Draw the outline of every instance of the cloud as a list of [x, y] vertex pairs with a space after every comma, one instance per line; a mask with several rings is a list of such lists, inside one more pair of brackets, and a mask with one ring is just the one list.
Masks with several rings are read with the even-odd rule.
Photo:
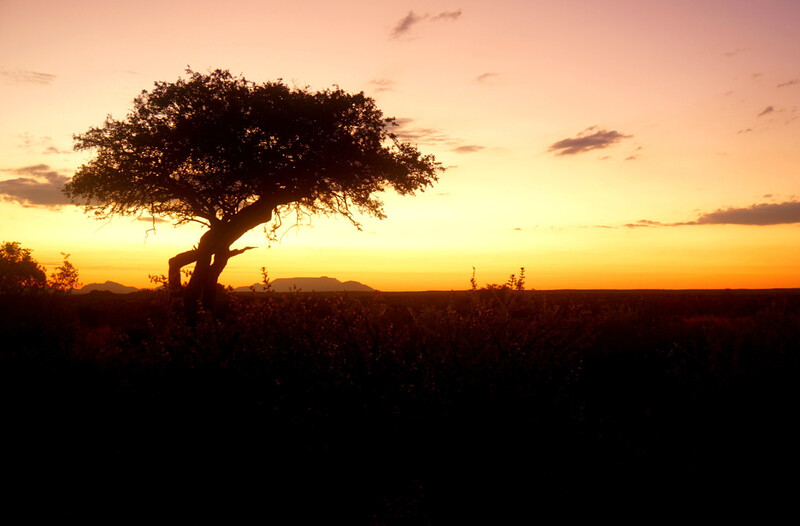
[[460, 17], [462, 13], [461, 9], [457, 9], [459, 10], [448, 12], [442, 12], [432, 17], [432, 21], [445, 20], [455, 21]]
[[398, 139], [407, 142], [411, 142], [417, 144], [422, 144], [433, 145], [444, 144], [457, 147], [460, 142], [434, 128], [415, 128], [410, 126], [414, 119], [404, 118], [395, 119], [396, 127], [394, 132]]
[[597, 129], [596, 127], [589, 127], [573, 138], [563, 139], [551, 145], [548, 151], [555, 152], [557, 156], [569, 155], [573, 155], [586, 152], [592, 150], [606, 148], [624, 139], [634, 137], [631, 135], [626, 135], [614, 130]]
[[0, 77], [9, 82], [17, 83], [50, 84], [55, 80], [56, 76], [52, 74], [26, 70], [4, 70], [0, 70]]
[[481, 150], [485, 148], [484, 146], [474, 145], [465, 145], [463, 146], [459, 146], [451, 150], [457, 153], [473, 153]]
[[14, 169], [6, 169], [2, 170], [22, 177], [0, 181], [0, 199], [10, 202], [16, 202], [26, 207], [35, 206], [54, 207], [71, 204], [69, 200], [61, 191], [62, 186], [71, 178], [60, 174], [46, 165], [37, 165]]
[[56, 154], [68, 154], [73, 152], [65, 150], [56, 147], [52, 138], [48, 136], [40, 137], [34, 137], [27, 133], [24, 133], [18, 136], [21, 140], [20, 147], [27, 150], [47, 155]]
[[409, 32], [414, 25], [425, 19], [429, 15], [417, 15], [412, 10], [407, 15], [398, 22], [392, 32], [392, 37], [397, 38]]
[[393, 85], [395, 84], [394, 81], [387, 79], [382, 78], [378, 79], [369, 80], [369, 84], [376, 86], [375, 91], [387, 91], [391, 90]]
[[136, 218], [137, 221], [139, 221], [151, 223], [168, 223], [170, 222], [164, 219], [152, 216], [141, 216]]
[[413, 10], [409, 11], [407, 15], [398, 21], [393, 30], [391, 35], [394, 39], [405, 35], [410, 32], [412, 28], [422, 21], [427, 19], [431, 22], [446, 21], [456, 21], [463, 12], [459, 9], [455, 11], [446, 11], [432, 16], [428, 14], [420, 15], [416, 14]]
[[703, 214], [695, 221], [685, 224], [696, 225], [721, 224], [753, 225], [762, 226], [784, 224], [800, 223], [800, 201], [788, 201], [781, 203], [770, 203], [754, 204], [749, 207], [720, 209], [714, 212]]
[[729, 57], [729, 58], [738, 55], [747, 51], [747, 48], [736, 48], [736, 49], [725, 52], [724, 51], [724, 56]]
[[[800, 201], [787, 201], [779, 203], [764, 203], [754, 204], [748, 207], [719, 209], [713, 212], [701, 214], [696, 220], [687, 222], [665, 223], [643, 219], [635, 223], [629, 223], [622, 226], [629, 228], [654, 227], [690, 226], [703, 225], [722, 225], [726, 224], [735, 225], [764, 226], [800, 223]], [[771, 198], [773, 194], [765, 194], [763, 198]]]
[[482, 74], [475, 78], [475, 81], [479, 83], [485, 83], [495, 79], [499, 76], [499, 74], [494, 72], [487, 72]]
[[473, 153], [485, 148], [484, 146], [472, 144], [463, 144], [463, 141], [459, 139], [446, 134], [435, 128], [418, 128], [412, 127], [413, 119], [405, 118], [399, 118], [394, 120], [396, 125], [394, 133], [396, 137], [402, 141], [418, 145], [439, 146], [444, 146], [449, 147], [451, 151], [461, 154]]
[[777, 86], [777, 88], [780, 88], [798, 84], [800, 84], [800, 79], [793, 79], [786, 82], [780, 83]]
[[776, 109], [774, 107], [770, 105], [771, 106], [768, 106], [758, 114], [758, 117], [771, 113]]
[[655, 227], [656, 226], [665, 226], [663, 223], [656, 221], [642, 219], [634, 223], [629, 223], [622, 226], [629, 228]]

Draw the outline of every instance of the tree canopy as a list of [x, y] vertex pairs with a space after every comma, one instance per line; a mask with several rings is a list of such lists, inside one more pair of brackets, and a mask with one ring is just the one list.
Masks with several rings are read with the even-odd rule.
[[0, 246], [0, 294], [12, 295], [31, 294], [45, 292], [68, 293], [81, 285], [78, 281], [78, 271], [68, 260], [69, 254], [61, 253], [64, 257], [62, 265], [54, 269], [48, 279], [45, 270], [31, 254], [31, 249], [23, 248], [19, 242], [3, 242]]
[[170, 218], [179, 224], [195, 220], [209, 228], [196, 248], [171, 259], [170, 278], [177, 274], [176, 266], [197, 262], [186, 294], [191, 302], [199, 289], [211, 290], [229, 257], [242, 251], [231, 251], [229, 246], [248, 230], [291, 211], [344, 216], [358, 226], [357, 213], [384, 218], [383, 203], [376, 194], [389, 188], [405, 196], [434, 184], [442, 167], [431, 155], [422, 155], [415, 146], [401, 141], [391, 132], [396, 120], [384, 117], [373, 99], [361, 93], [350, 94], [337, 87], [320, 91], [286, 86], [282, 81], [255, 83], [219, 69], [205, 75], [188, 69], [188, 78], [170, 82], [156, 82], [152, 90], [143, 92], [133, 100], [133, 109], [121, 121], [108, 116], [103, 124], [75, 137], [75, 149], [95, 152], [90, 161], [78, 169], [72, 180], [63, 187], [66, 194], [101, 219], [119, 215], [150, 215]]

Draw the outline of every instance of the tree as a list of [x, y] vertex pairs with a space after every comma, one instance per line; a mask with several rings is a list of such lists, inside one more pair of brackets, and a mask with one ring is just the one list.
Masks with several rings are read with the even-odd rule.
[[[196, 313], [200, 299], [206, 309], [212, 306], [218, 278], [230, 258], [252, 247], [231, 250], [230, 246], [247, 231], [290, 213], [343, 215], [357, 227], [356, 211], [383, 219], [383, 204], [376, 194], [390, 187], [403, 196], [433, 185], [443, 167], [430, 155], [422, 155], [415, 146], [402, 142], [390, 131], [396, 120], [384, 117], [372, 98], [334, 88], [316, 92], [287, 86], [281, 81], [257, 84], [220, 69], [206, 75], [187, 69], [188, 79], [159, 83], [134, 99], [132, 111], [121, 121], [108, 116], [104, 124], [74, 137], [76, 150], [94, 150], [94, 157], [79, 169], [63, 191], [99, 218], [121, 215], [167, 216], [178, 224], [195, 221], [207, 228], [194, 248], [176, 255], [169, 262], [168, 284], [173, 295], [183, 295], [187, 315]], [[188, 285], [181, 291], [180, 269], [192, 263], [196, 263]]]
[[45, 270], [31, 255], [31, 250], [21, 247], [19, 242], [4, 242], [0, 247], [0, 294], [15, 295], [49, 292], [68, 293], [80, 286], [77, 269], [68, 260], [69, 254], [62, 253], [64, 260], [61, 266], [55, 268], [48, 279]]
[[45, 270], [31, 255], [30, 249], [22, 248], [19, 242], [4, 242], [0, 248], [0, 294], [17, 295], [44, 291], [47, 286]]
[[73, 290], [81, 286], [77, 269], [68, 260], [70, 254], [61, 252], [64, 259], [62, 265], [56, 268], [50, 275], [48, 279], [48, 286], [52, 292], [69, 294]]

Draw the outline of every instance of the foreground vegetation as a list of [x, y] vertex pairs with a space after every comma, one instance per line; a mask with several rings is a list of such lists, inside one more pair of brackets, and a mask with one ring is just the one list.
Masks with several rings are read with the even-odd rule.
[[11, 498], [32, 517], [44, 515], [122, 522], [157, 518], [197, 524], [250, 517], [300, 522], [344, 519], [350, 524], [449, 524], [482, 518], [504, 524], [505, 518], [556, 512], [562, 517], [646, 509], [647, 518], [701, 504], [715, 515], [753, 504], [765, 512], [792, 500], [795, 488], [784, 476], [798, 468], [796, 420], [800, 347], [800, 291], [533, 292], [497, 286], [487, 290], [447, 293], [329, 294], [225, 294], [218, 315], [188, 327], [170, 310], [166, 293], [0, 296], [0, 326], [4, 335], [1, 366], [8, 477], [15, 488]]

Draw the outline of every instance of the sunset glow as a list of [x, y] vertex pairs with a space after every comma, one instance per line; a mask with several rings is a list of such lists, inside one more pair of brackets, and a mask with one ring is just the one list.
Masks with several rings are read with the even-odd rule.
[[270, 277], [325, 276], [359, 281], [382, 291], [467, 289], [474, 266], [478, 284], [501, 282], [525, 266], [528, 287], [539, 289], [716, 288], [800, 288], [800, 1], [688, 1], [428, 2], [393, 6], [364, 0], [275, 2], [186, 0], [130, 3], [101, 1], [4, 0], [0, 5], [0, 218], [0, 241], [19, 241], [42, 265], [57, 265], [68, 252], [84, 283], [115, 281], [129, 286], [150, 287], [149, 275], [166, 274], [168, 258], [197, 244], [202, 228], [125, 218], [99, 223], [68, 202], [58, 189], [90, 155], [72, 150], [72, 136], [102, 123], [107, 115], [124, 118], [135, 96], [158, 81], [175, 81], [189, 67], [200, 72], [223, 68], [257, 83], [276, 79], [317, 90], [332, 86], [372, 96], [386, 116], [397, 117], [399, 137], [434, 155], [447, 169], [436, 186], [411, 198], [385, 194], [385, 221], [364, 217], [361, 232], [344, 219], [316, 217], [283, 226], [272, 244], [260, 228], [248, 233], [234, 245], [259, 247], [231, 260], [219, 282], [237, 287], [261, 281], [259, 268], [267, 267]]

